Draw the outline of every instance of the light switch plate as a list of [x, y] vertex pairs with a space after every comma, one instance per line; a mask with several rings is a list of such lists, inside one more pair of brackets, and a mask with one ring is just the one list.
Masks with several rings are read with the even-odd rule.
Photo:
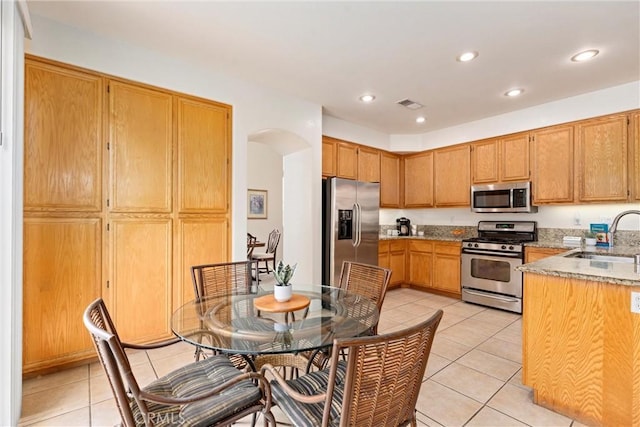
[[631, 292], [631, 312], [634, 313], [640, 313], [640, 292]]

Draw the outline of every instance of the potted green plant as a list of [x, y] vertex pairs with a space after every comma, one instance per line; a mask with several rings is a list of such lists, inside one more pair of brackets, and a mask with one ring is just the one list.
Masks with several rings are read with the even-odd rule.
[[585, 235], [585, 244], [588, 246], [595, 246], [597, 242], [596, 235], [596, 233], [591, 232], [587, 232]]
[[276, 269], [273, 272], [276, 283], [274, 287], [274, 298], [279, 302], [286, 302], [291, 298], [292, 292], [292, 286], [290, 281], [298, 264], [291, 265], [285, 264], [282, 260], [278, 262]]

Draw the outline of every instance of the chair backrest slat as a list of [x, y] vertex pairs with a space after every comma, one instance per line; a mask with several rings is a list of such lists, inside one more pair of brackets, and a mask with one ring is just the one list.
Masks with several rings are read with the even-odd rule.
[[[349, 291], [350, 292], [362, 295], [374, 301], [379, 311], [381, 311], [385, 296], [392, 272], [387, 268], [351, 261], [343, 261], [338, 287]], [[377, 323], [372, 329], [373, 334], [377, 333]]]
[[[340, 426], [361, 425], [404, 425], [413, 419], [418, 396], [436, 331], [443, 314], [442, 309], [438, 311], [428, 319], [416, 325], [400, 331], [382, 335], [353, 338], [336, 339], [333, 346], [331, 375], [335, 378], [339, 355], [346, 351], [348, 356], [340, 421]], [[330, 405], [334, 386], [330, 380], [324, 415], [323, 425], [330, 425]]]
[[273, 254], [276, 252], [279, 242], [281, 234], [279, 230], [275, 229], [269, 233], [269, 234], [266, 251], [266, 253]]
[[227, 295], [231, 293], [250, 293], [252, 289], [253, 281], [251, 274], [251, 261], [235, 262], [200, 265], [191, 267], [192, 277], [196, 299], [212, 296], [220, 296]]

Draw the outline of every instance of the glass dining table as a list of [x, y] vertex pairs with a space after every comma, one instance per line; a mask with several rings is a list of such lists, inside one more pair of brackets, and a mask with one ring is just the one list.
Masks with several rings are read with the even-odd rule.
[[286, 303], [279, 303], [273, 299], [273, 292], [261, 289], [256, 293], [227, 295], [208, 297], [186, 303], [172, 314], [171, 325], [174, 334], [185, 341], [203, 348], [229, 354], [241, 354], [247, 359], [262, 355], [305, 352], [326, 348], [332, 345], [333, 339], [357, 336], [367, 331], [378, 322], [379, 314], [376, 304], [364, 296], [333, 287], [316, 286], [309, 290], [295, 291], [292, 300]]

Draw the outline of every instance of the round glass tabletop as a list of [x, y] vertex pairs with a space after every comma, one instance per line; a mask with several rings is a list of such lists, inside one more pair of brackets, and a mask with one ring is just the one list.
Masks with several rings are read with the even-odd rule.
[[[296, 304], [291, 305], [294, 309], [289, 311], [281, 307], [274, 310], [260, 310], [268, 293], [263, 291], [253, 294], [236, 294], [204, 298], [187, 303], [173, 313], [171, 325], [174, 333], [183, 340], [202, 347], [229, 353], [252, 355], [301, 352], [331, 346], [334, 338], [358, 336], [368, 330], [378, 322], [379, 314], [376, 304], [371, 300], [363, 296], [332, 287], [316, 286], [310, 291], [293, 291], [303, 299], [308, 298], [309, 303], [298, 309]], [[260, 298], [257, 308], [254, 300]]]

